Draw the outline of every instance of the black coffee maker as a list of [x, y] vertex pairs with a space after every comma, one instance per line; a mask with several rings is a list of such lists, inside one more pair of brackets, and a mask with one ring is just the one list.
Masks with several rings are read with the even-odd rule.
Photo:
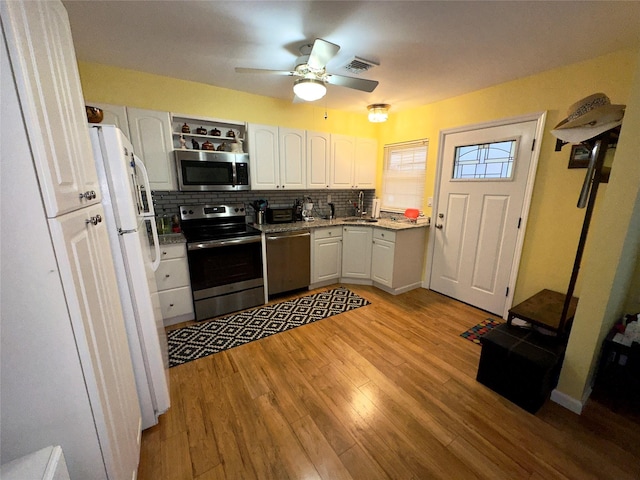
[[294, 221], [303, 221], [302, 212], [303, 209], [301, 201], [298, 199], [296, 199], [293, 207]]

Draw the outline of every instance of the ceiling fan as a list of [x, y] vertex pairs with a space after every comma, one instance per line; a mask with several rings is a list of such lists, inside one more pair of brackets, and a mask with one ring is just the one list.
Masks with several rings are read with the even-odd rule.
[[327, 83], [363, 91], [371, 93], [377, 86], [379, 81], [344, 76], [327, 73], [326, 64], [336, 55], [340, 48], [338, 45], [319, 38], [312, 44], [306, 44], [300, 47], [301, 55], [297, 58], [295, 68], [291, 71], [235, 67], [236, 73], [253, 73], [290, 76], [296, 77], [293, 88], [295, 95], [303, 101], [315, 101], [325, 96]]

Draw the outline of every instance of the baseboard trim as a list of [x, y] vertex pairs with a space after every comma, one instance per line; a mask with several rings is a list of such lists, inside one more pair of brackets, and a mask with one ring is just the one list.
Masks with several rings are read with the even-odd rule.
[[593, 389], [589, 386], [586, 390], [583, 396], [582, 400], [578, 400], [556, 389], [551, 392], [551, 400], [574, 413], [581, 415], [583, 409]]

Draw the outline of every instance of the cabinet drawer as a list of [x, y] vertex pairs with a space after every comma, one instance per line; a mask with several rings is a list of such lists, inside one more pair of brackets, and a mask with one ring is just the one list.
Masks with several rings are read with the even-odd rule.
[[188, 266], [186, 259], [178, 258], [169, 260], [161, 261], [158, 269], [155, 274], [158, 290], [159, 291], [190, 285]]
[[331, 227], [329, 228], [322, 228], [314, 230], [314, 239], [334, 238], [337, 237], [339, 238], [342, 237], [342, 227]]
[[185, 244], [179, 243], [181, 244], [172, 244], [160, 245], [160, 255], [161, 261], [182, 257], [186, 257], [186, 248]]
[[376, 239], [385, 240], [391, 242], [395, 242], [396, 240], [396, 232], [390, 230], [382, 229], [376, 228], [378, 229], [374, 229], [373, 234], [373, 238]]
[[159, 298], [163, 319], [171, 318], [179, 316], [193, 313], [192, 295], [190, 287], [181, 287], [179, 288], [159, 292]]

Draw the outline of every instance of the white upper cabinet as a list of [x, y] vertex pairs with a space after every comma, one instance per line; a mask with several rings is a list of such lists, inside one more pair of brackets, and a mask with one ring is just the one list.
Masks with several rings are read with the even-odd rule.
[[279, 150], [278, 127], [265, 125], [249, 124], [248, 129], [249, 144], [248, 147], [250, 166], [251, 186], [251, 190], [274, 190], [279, 187]]
[[148, 171], [151, 190], [177, 190], [177, 184], [173, 156], [173, 142], [170, 116], [169, 112], [149, 110], [127, 107], [127, 112], [130, 135], [130, 140], [134, 148], [134, 152], [141, 158]]
[[377, 141], [373, 139], [331, 134], [331, 143], [330, 184], [331, 188], [368, 189], [375, 188], [377, 163]]
[[329, 133], [306, 131], [306, 138], [307, 170], [307, 189], [325, 189], [329, 188], [331, 149], [330, 139], [331, 137]]
[[330, 185], [331, 188], [341, 188], [346, 189], [353, 188], [353, 171], [355, 155], [355, 138], [351, 136], [331, 134], [331, 154]]
[[252, 190], [278, 190], [289, 189], [293, 190], [306, 188], [306, 136], [304, 130], [265, 125], [249, 124], [248, 130], [249, 144], [248, 148], [250, 164], [251, 186]]
[[279, 171], [279, 181], [281, 188], [292, 189], [302, 189], [306, 188], [306, 169], [307, 165], [306, 154], [306, 135], [304, 130], [279, 127], [279, 148], [280, 152]]
[[21, 100], [21, 105], [30, 136], [36, 139], [31, 145], [47, 214], [49, 218], [100, 202], [100, 194], [88, 131], [88, 126], [68, 17], [62, 3], [40, 2], [0, 2], [3, 28], [6, 36], [12, 65]]
[[355, 154], [353, 180], [353, 187], [357, 189], [370, 189], [375, 188], [376, 184], [377, 162], [377, 141], [374, 139], [357, 137], [355, 140]]
[[107, 104], [95, 102], [87, 102], [87, 105], [102, 109], [103, 113], [103, 120], [100, 124], [113, 125], [117, 126], [124, 134], [127, 138], [131, 137], [128, 123], [127, 108], [124, 106]]

